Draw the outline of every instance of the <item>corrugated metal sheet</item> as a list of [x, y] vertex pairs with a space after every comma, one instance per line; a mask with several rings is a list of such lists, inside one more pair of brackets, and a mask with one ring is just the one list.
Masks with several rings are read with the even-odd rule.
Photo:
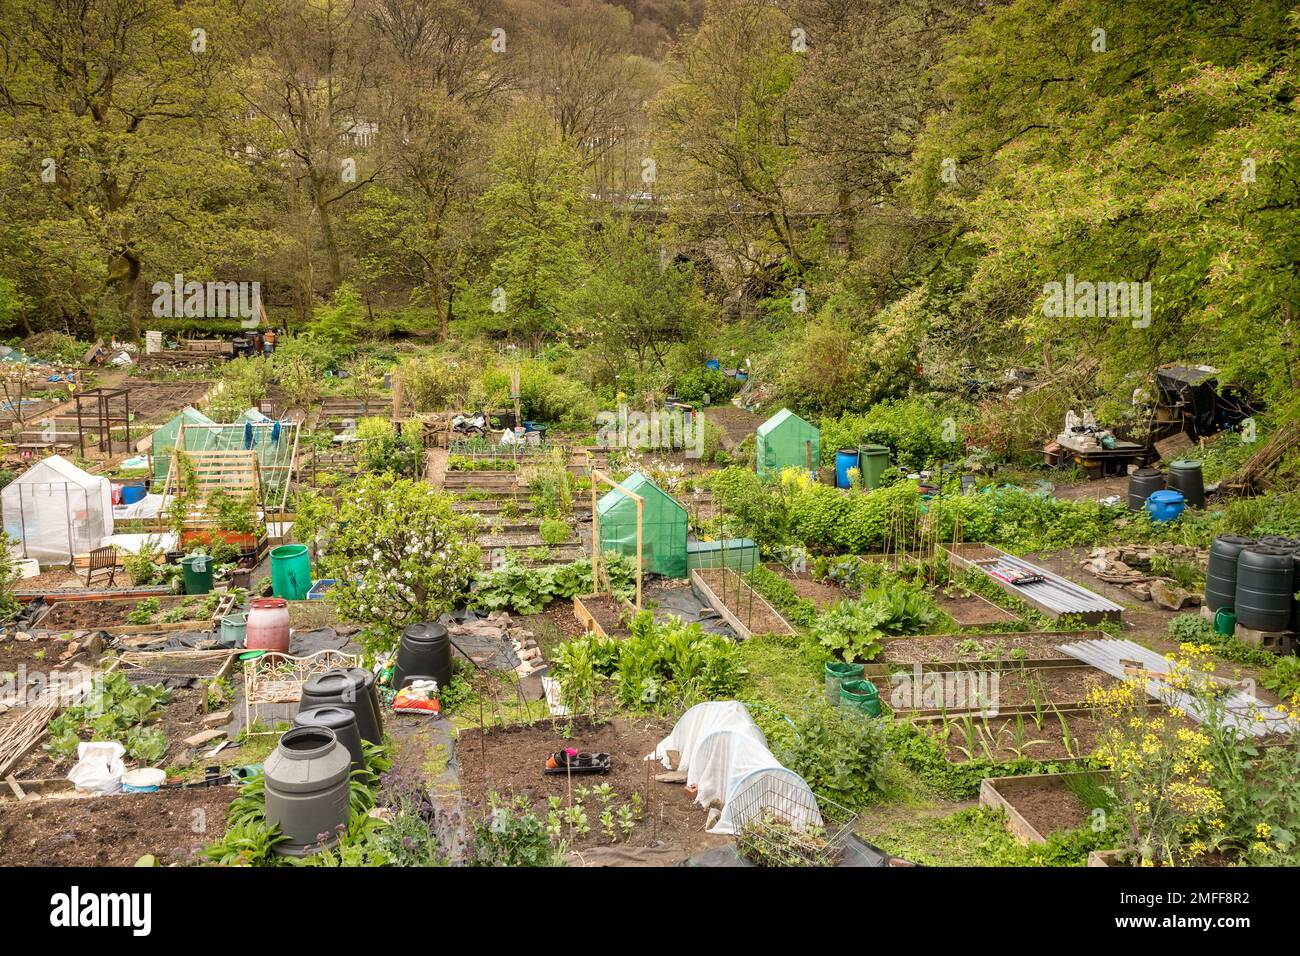
[[[1084, 641], [1060, 645], [1059, 650], [1122, 680], [1126, 676], [1122, 660], [1139, 661], [1145, 670], [1157, 673], [1169, 673], [1171, 663], [1160, 653], [1130, 641], [1109, 639]], [[1240, 731], [1258, 738], [1277, 733], [1287, 733], [1300, 727], [1296, 721], [1281, 714], [1255, 697], [1241, 690], [1231, 690], [1225, 699], [1229, 721]], [[1191, 695], [1173, 689], [1161, 681], [1149, 678], [1146, 683], [1147, 694], [1155, 699], [1182, 709], [1199, 722], [1203, 719], [1203, 706]], [[1257, 720], [1255, 715], [1262, 715], [1264, 720]]]
[[1045, 581], [1022, 585], [1009, 585], [990, 573], [991, 579], [1003, 586], [1008, 592], [1025, 600], [1052, 616], [1078, 615], [1095, 621], [1104, 618], [1120, 619], [1123, 611], [1122, 606], [1041, 567], [991, 547], [988, 551], [997, 552], [997, 557], [990, 560], [965, 558], [961, 560], [986, 572], [1026, 571], [1042, 575]]

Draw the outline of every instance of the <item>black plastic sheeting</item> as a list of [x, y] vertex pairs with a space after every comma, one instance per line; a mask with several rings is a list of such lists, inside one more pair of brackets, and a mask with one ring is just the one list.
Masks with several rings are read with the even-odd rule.
[[674, 587], [652, 586], [644, 590], [644, 599], [656, 603], [655, 614], [656, 620], [661, 620], [668, 615], [676, 616], [688, 623], [698, 622], [704, 631], [736, 639], [736, 633], [714, 609], [699, 598], [691, 587]]
[[[219, 638], [219, 632], [186, 630], [169, 632], [159, 640], [131, 648], [140, 651], [156, 651], [194, 649], [222, 649], [237, 646], [232, 642], [222, 642]], [[323, 628], [314, 630], [293, 632], [288, 653], [294, 656], [305, 656], [325, 649], [342, 650], [350, 641], [350, 633], [341, 633], [332, 628]]]

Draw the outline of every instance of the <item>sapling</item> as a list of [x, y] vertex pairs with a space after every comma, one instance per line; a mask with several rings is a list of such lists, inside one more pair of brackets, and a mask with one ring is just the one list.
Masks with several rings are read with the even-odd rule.
[[624, 835], [625, 840], [629, 837], [636, 824], [637, 816], [631, 804], [625, 804], [619, 807], [617, 814], [618, 825]]
[[614, 843], [616, 837], [616, 831], [614, 813], [607, 805], [599, 817], [602, 830], [607, 839]]

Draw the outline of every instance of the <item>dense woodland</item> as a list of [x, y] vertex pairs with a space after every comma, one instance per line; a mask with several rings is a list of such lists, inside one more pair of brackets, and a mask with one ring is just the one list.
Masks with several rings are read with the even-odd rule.
[[[1038, 441], [1072, 404], [1095, 404], [1108, 422], [1123, 424], [1134, 388], [1150, 388], [1153, 368], [1172, 361], [1213, 364], [1276, 409], [1294, 394], [1298, 243], [1297, 14], [1290, 3], [878, 0], [562, 0], [4, 0], [0, 19], [0, 329], [14, 341], [48, 329], [84, 340], [111, 334], [138, 339], [144, 329], [233, 331], [235, 321], [153, 317], [151, 285], [172, 280], [258, 281], [274, 324], [347, 347], [360, 339], [430, 337], [574, 357], [586, 386], [613, 394], [662, 387], [709, 355], [751, 360], [770, 398], [821, 415], [866, 409], [880, 400], [999, 380], [1009, 365], [1034, 369], [1045, 383], [1031, 404], [989, 403], [967, 437], [985, 446], [1010, 449], [1027, 427]], [[1149, 321], [1044, 308], [1046, 283], [1067, 281], [1150, 283]]]

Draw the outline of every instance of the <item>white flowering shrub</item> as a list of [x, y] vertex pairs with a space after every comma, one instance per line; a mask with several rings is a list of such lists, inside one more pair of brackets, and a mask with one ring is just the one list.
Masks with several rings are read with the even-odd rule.
[[342, 617], [368, 627], [368, 642], [380, 650], [395, 646], [403, 628], [412, 623], [434, 619], [463, 600], [479, 564], [479, 548], [474, 542], [474, 518], [453, 512], [449, 498], [427, 483], [382, 475], [364, 475], [349, 483], [329, 508], [309, 508], [310, 516], [299, 511], [299, 529], [325, 545], [318, 576], [334, 578], [337, 583], [329, 593]]

